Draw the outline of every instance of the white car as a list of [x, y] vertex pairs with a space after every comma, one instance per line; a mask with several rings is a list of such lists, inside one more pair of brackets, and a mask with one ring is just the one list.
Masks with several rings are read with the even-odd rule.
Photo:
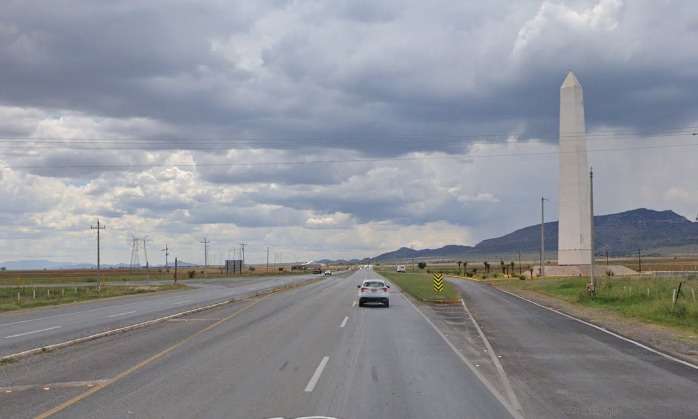
[[358, 285], [358, 304], [361, 308], [366, 303], [382, 303], [387, 309], [390, 304], [388, 291], [391, 286], [382, 280], [370, 279], [372, 280], [364, 280], [361, 285]]
[[396, 268], [396, 272], [404, 273], [406, 272], [406, 268], [405, 265], [397, 265]]
[[324, 276], [330, 276], [332, 275], [332, 271], [331, 270], [327, 270], [324, 272]]

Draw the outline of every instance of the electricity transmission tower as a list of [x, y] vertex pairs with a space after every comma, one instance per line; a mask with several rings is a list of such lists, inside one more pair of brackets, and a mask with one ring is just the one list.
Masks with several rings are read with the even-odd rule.
[[204, 241], [199, 242], [204, 245], [204, 267], [207, 267], [208, 265], [208, 245], [210, 244], [210, 240], [209, 242], [205, 236], [203, 240]]
[[240, 243], [241, 249], [241, 258], [243, 266], [244, 266], [245, 262], [245, 246], [247, 246], [247, 243], [242, 242]]
[[143, 248], [145, 258], [146, 268], [147, 269], [149, 268], [149, 264], [147, 250], [147, 242], [149, 241], [149, 237], [148, 236], [144, 236], [146, 237], [142, 238]]
[[130, 261], [129, 265], [130, 269], [136, 269], [140, 267], [139, 245], [140, 239], [132, 235], [131, 242], [131, 254]]
[[147, 252], [147, 243], [149, 240], [148, 236], [140, 238], [132, 235], [131, 240], [131, 250], [130, 269], [136, 269], [141, 268], [140, 257], [141, 248], [142, 248], [144, 257], [145, 259], [146, 269], [149, 268], [149, 264]]

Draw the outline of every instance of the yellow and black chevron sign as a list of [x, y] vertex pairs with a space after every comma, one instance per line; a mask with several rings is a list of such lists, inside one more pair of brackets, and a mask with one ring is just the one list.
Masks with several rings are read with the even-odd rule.
[[434, 293], [441, 293], [444, 291], [445, 283], [444, 285], [443, 274], [441, 273], [434, 273], [433, 276], [433, 289]]

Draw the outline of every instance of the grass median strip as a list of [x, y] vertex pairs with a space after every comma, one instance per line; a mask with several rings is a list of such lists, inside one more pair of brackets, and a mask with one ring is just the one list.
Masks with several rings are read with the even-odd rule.
[[[689, 280], [673, 278], [604, 278], [598, 281], [596, 297], [590, 298], [584, 290], [589, 279], [584, 277], [541, 279], [524, 281], [516, 280], [504, 280], [490, 281], [494, 285], [511, 291], [520, 290], [531, 291], [572, 303], [592, 308], [608, 310], [632, 318], [651, 323], [679, 328], [694, 333], [698, 333], [698, 303], [696, 299], [698, 291], [698, 280]], [[683, 280], [681, 292], [674, 305], [673, 294]]]
[[377, 271], [391, 282], [395, 283], [404, 291], [416, 299], [421, 301], [430, 302], [436, 302], [440, 301], [451, 302], [458, 302], [460, 297], [458, 293], [450, 283], [446, 282], [443, 293], [433, 293], [432, 274], [424, 272], [408, 273], [402, 273], [387, 271]]
[[98, 291], [96, 287], [24, 287], [0, 288], [0, 312], [20, 309], [63, 304], [96, 299], [173, 290], [187, 288], [183, 285], [171, 285], [147, 286], [104, 286]]

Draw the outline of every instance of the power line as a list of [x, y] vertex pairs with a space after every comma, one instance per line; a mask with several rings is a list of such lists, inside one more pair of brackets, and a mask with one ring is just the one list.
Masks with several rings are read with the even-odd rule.
[[[0, 169], [35, 169], [111, 169], [150, 168], [221, 167], [252, 167], [284, 165], [339, 164], [414, 161], [449, 160], [459, 160], [470, 161], [485, 158], [545, 156], [566, 154], [566, 152], [556, 151], [547, 151], [545, 152], [519, 152], [484, 154], [433, 156], [396, 157], [314, 160], [286, 161], [274, 161], [247, 163], [238, 163], [234, 162], [220, 163], [201, 162], [197, 163], [173, 163], [113, 164], [82, 164], [60, 165], [8, 165], [0, 166]], [[698, 143], [686, 143], [682, 144], [664, 144], [658, 145], [593, 148], [587, 149], [588, 153], [622, 151], [677, 148], [698, 146]]]
[[[200, 138], [194, 137], [155, 137], [151, 138], [117, 137], [112, 138], [98, 137], [86, 137], [76, 138], [54, 137], [8, 136], [0, 136], [0, 142], [10, 142], [15, 143], [20, 141], [41, 142], [52, 144], [64, 142], [69, 144], [78, 143], [93, 144], [97, 143], [128, 144], [186, 144], [190, 145], [205, 144], [283, 144], [303, 142], [318, 143], [323, 143], [330, 140], [356, 141], [360, 140], [375, 141], [417, 141], [432, 140], [441, 138], [462, 141], [470, 139], [486, 139], [497, 140], [506, 139], [519, 136], [511, 132], [491, 133], [430, 134], [424, 133], [409, 135], [367, 135], [346, 137], [328, 136], [317, 137], [307, 136], [267, 138], [261, 137]], [[608, 129], [566, 134], [562, 138], [582, 136], [589, 138], [598, 138], [640, 136], [637, 130], [619, 130]], [[692, 134], [696, 134], [698, 125], [678, 128], [669, 128], [646, 135], [645, 137], [650, 137]], [[555, 134], [552, 139], [560, 139], [560, 134]], [[545, 136], [537, 139], [546, 139]]]
[[[23, 148], [40, 149], [88, 150], [92, 151], [117, 150], [168, 151], [178, 150], [197, 151], [267, 148], [276, 149], [283, 149], [290, 144], [305, 142], [308, 148], [329, 147], [328, 143], [308, 144], [309, 140], [259, 141], [224, 140], [207, 141], [193, 140], [181, 141], [177, 140], [163, 141], [134, 140], [66, 139], [39, 139], [26, 137], [22, 139], [0, 139], [0, 147], [16, 151]], [[437, 135], [433, 136], [406, 138], [360, 138], [366, 142], [380, 142], [387, 145], [400, 146], [411, 146], [415, 147], [427, 143], [442, 146], [454, 146], [467, 143], [471, 145], [498, 143], [503, 139], [518, 138], [511, 135], [506, 136], [476, 137], [458, 136], [448, 140], [448, 136]], [[589, 141], [601, 140], [610, 138], [617, 139], [639, 138], [638, 133], [624, 132], [610, 133], [571, 134], [553, 139], [547, 138], [528, 138], [545, 143], [549, 143], [561, 138], [574, 138], [583, 136]], [[642, 137], [644, 141], [655, 138], [684, 137], [697, 135], [693, 130], [681, 130], [679, 131], [667, 131]], [[354, 138], [353, 142], [359, 141]]]

